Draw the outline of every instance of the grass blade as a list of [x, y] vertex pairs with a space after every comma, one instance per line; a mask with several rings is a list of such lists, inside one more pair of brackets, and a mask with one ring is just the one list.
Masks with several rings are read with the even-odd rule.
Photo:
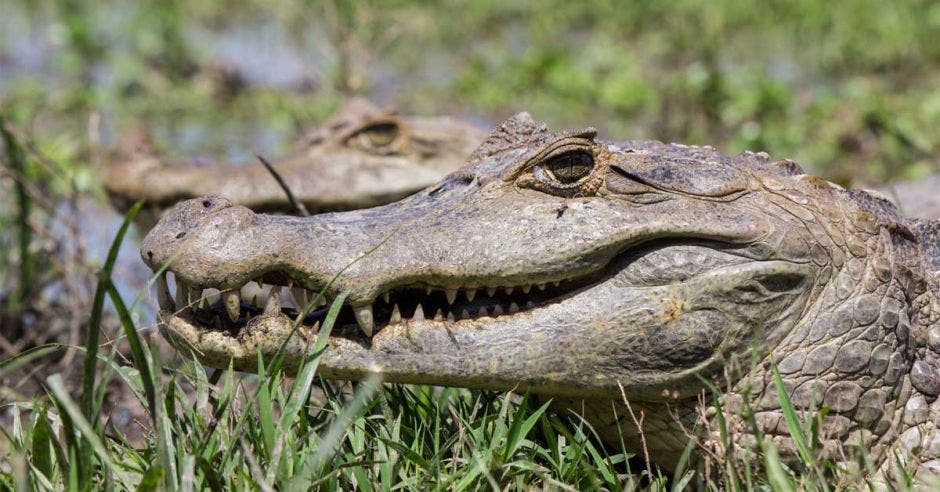
[[772, 370], [776, 391], [781, 407], [787, 428], [791, 438], [792, 438], [800, 456], [804, 463], [811, 467], [815, 468], [815, 461], [812, 453], [807, 443], [803, 428], [796, 413], [788, 394], [786, 393], [782, 379], [775, 362], [772, 362]]
[[110, 282], [110, 277], [121, 245], [130, 223], [139, 211], [143, 204], [142, 200], [136, 203], [127, 214], [111, 244], [105, 264], [99, 274], [98, 282], [94, 298], [91, 316], [88, 327], [88, 336], [86, 342], [86, 351], [84, 365], [83, 387], [81, 403], [83, 415], [90, 420], [96, 413], [93, 407], [96, 365], [100, 327], [104, 301]]

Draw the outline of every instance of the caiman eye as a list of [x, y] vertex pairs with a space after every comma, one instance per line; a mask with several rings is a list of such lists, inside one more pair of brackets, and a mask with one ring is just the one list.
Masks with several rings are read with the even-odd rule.
[[590, 177], [595, 167], [593, 154], [584, 150], [574, 150], [552, 157], [534, 167], [534, 176], [540, 181], [557, 188], [576, 188]]
[[387, 151], [397, 140], [400, 134], [399, 126], [393, 122], [381, 122], [369, 125], [361, 129], [348, 138], [347, 144], [368, 151]]

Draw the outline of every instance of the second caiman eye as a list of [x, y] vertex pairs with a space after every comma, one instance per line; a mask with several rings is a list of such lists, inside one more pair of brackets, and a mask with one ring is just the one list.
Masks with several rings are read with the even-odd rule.
[[400, 135], [400, 131], [398, 125], [393, 122], [381, 122], [372, 124], [363, 128], [348, 138], [347, 143], [363, 150], [386, 150], [394, 144]]
[[534, 176], [540, 181], [557, 188], [576, 188], [590, 177], [595, 167], [595, 161], [592, 153], [584, 150], [577, 150], [563, 153], [549, 158], [534, 166]]

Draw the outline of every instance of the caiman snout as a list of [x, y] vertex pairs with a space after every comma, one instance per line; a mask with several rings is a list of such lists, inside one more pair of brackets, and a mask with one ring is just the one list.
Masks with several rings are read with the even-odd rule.
[[217, 195], [210, 195], [205, 197], [183, 201], [172, 208], [144, 238], [140, 250], [143, 261], [155, 271], [168, 264], [177, 278], [188, 279], [198, 278], [203, 282], [215, 285], [225, 285], [241, 260], [258, 254], [257, 247], [259, 243], [246, 233], [253, 223], [255, 215], [247, 208], [233, 205], [228, 199]]

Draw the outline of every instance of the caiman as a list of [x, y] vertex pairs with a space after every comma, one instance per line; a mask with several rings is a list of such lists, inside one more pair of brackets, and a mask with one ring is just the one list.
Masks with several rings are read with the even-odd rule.
[[[382, 109], [363, 99], [355, 98], [350, 100], [322, 125], [308, 133], [293, 151], [271, 163], [298, 201], [311, 213], [365, 208], [392, 202], [425, 188], [459, 167], [486, 136], [484, 132], [472, 124], [448, 117], [403, 116], [390, 109]], [[296, 213], [295, 208], [273, 176], [258, 162], [235, 164], [198, 165], [193, 162], [170, 162], [144, 150], [111, 166], [104, 181], [112, 202], [124, 212], [137, 200], [146, 199], [150, 209], [158, 213], [183, 199], [198, 197], [210, 193], [222, 193], [235, 203], [258, 211]]]
[[[706, 380], [717, 380], [724, 414], [753, 414], [756, 427], [728, 421], [742, 443], [757, 430], [794, 455], [772, 369], [782, 375], [782, 389], [804, 417], [821, 407], [819, 433], [824, 451], [838, 458], [861, 449], [877, 464], [906, 463], [921, 477], [940, 471], [940, 333], [937, 271], [940, 266], [940, 223], [906, 219], [887, 201], [804, 174], [797, 163], [751, 152], [727, 157], [712, 148], [646, 141], [599, 141], [593, 128], [554, 133], [522, 112], [499, 126], [459, 170], [411, 197], [377, 208], [301, 218], [258, 214], [216, 195], [178, 203], [148, 235], [141, 246], [142, 259], [155, 270], [167, 262], [177, 285], [173, 300], [164, 273], [159, 282], [161, 332], [173, 343], [213, 367], [255, 370], [259, 353], [270, 358], [288, 337], [295, 312], [287, 302], [316, 304], [310, 296], [323, 289], [328, 300], [348, 294], [318, 367], [321, 377], [354, 380], [379, 371], [386, 381], [532, 393], [585, 417], [605, 441], [638, 453], [645, 446], [650, 460], [668, 470], [675, 467], [697, 425], [716, 426], [716, 405], [699, 411]], [[290, 367], [309, 356], [326, 308], [308, 314], [285, 348]], [[254, 281], [285, 287], [256, 305], [239, 297], [239, 286]], [[224, 291], [214, 304], [196, 307], [201, 294], [208, 288]], [[715, 427], [705, 431], [702, 445], [719, 445]], [[623, 402], [644, 418], [641, 433]]]

